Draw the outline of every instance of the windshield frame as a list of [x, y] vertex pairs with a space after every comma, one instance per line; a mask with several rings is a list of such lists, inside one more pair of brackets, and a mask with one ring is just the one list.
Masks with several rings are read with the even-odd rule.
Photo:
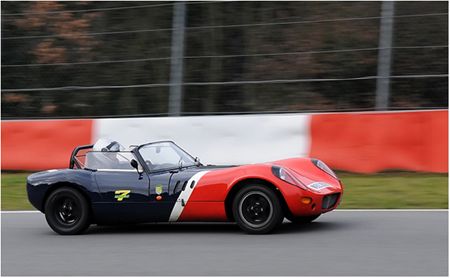
[[[132, 152], [134, 152], [140, 163], [147, 173], [157, 173], [176, 170], [201, 165], [195, 157], [194, 157], [174, 142], [170, 140], [164, 140], [160, 141], [157, 141], [144, 144], [140, 145], [132, 150]], [[147, 146], [156, 144], [160, 144], [161, 143], [170, 143], [174, 145], [185, 154], [195, 162], [195, 164], [191, 165], [183, 166], [179, 167], [179, 166], [171, 168], [160, 169], [154, 170], [150, 170], [142, 155], [141, 154], [140, 149]]]

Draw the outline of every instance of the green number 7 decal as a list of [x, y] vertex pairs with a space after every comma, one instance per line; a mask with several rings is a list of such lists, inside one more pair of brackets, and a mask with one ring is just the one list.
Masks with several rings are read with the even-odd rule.
[[130, 190], [116, 190], [115, 193], [114, 199], [115, 198], [118, 200], [116, 201], [121, 201], [126, 198], [129, 198], [129, 193], [132, 191]]

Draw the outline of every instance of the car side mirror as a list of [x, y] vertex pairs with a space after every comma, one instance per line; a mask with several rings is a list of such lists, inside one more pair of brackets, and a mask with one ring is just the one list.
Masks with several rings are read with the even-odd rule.
[[139, 179], [142, 179], [142, 172], [139, 168], [139, 163], [134, 159], [133, 158], [130, 162], [131, 166], [136, 169], [136, 170], [139, 175]]
[[134, 159], [132, 159], [130, 163], [133, 168], [138, 169], [138, 165], [139, 166], [137, 161]]

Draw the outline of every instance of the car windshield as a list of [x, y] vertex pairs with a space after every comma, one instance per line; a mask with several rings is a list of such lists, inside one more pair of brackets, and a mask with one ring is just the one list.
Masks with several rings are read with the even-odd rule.
[[195, 159], [175, 144], [171, 142], [157, 142], [144, 145], [139, 148], [139, 152], [151, 171], [155, 171], [185, 167], [196, 165]]

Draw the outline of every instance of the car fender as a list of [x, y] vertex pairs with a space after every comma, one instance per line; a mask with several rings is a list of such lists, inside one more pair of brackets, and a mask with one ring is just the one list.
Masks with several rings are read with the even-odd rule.
[[254, 164], [250, 165], [242, 166], [210, 171], [203, 175], [196, 185], [184, 207], [180, 217], [180, 221], [188, 221], [196, 219], [204, 219], [210, 221], [224, 221], [228, 219], [226, 211], [226, 205], [225, 201], [233, 189], [244, 181], [258, 179], [274, 185], [280, 192], [284, 199], [286, 199], [285, 195], [294, 194], [299, 191], [298, 187], [285, 183], [274, 176], [271, 171], [271, 165], [267, 164]]
[[27, 192], [29, 201], [34, 207], [42, 212], [44, 212], [45, 201], [50, 192], [61, 186], [70, 186], [79, 190], [87, 197], [90, 202], [94, 202], [99, 200], [98, 188], [91, 171], [68, 169], [63, 169], [61, 170], [49, 170], [35, 173], [27, 177]]

